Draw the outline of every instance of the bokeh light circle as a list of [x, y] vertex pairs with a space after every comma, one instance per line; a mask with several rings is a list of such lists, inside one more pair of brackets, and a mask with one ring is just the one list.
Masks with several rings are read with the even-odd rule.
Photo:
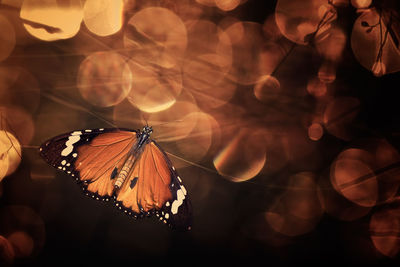
[[128, 63], [132, 72], [132, 88], [127, 98], [129, 102], [142, 111], [149, 113], [159, 112], [170, 108], [176, 101], [182, 90], [182, 76], [179, 68], [175, 67], [168, 69], [158, 66], [142, 65], [131, 60]]
[[217, 121], [211, 116], [205, 113], [201, 112], [195, 112], [187, 115], [187, 116], [191, 116], [187, 119], [196, 121], [196, 125], [188, 135], [188, 136], [176, 143], [178, 149], [183, 156], [188, 160], [194, 162], [200, 162], [207, 154], [211, 147], [213, 139], [213, 133], [219, 130], [219, 126]]
[[320, 80], [321, 79], [313, 78], [307, 84], [307, 92], [311, 95], [315, 96], [316, 97], [321, 97], [326, 95], [327, 91], [327, 85]]
[[83, 98], [91, 104], [100, 107], [106, 107], [113, 106], [121, 102], [130, 92], [132, 84], [132, 73], [128, 65], [123, 56], [113, 52], [96, 52], [85, 59], [80, 66], [77, 79], [77, 85]]
[[153, 113], [149, 114], [148, 120], [147, 122], [154, 127], [153, 135], [155, 139], [161, 142], [172, 142], [180, 140], [186, 138], [195, 127], [197, 123], [198, 117], [193, 115], [199, 111], [197, 106], [193, 102], [187, 101], [177, 101], [172, 107], [168, 109], [161, 112]]
[[391, 201], [395, 196], [400, 185], [397, 165], [400, 160], [400, 156], [397, 150], [385, 140], [381, 139], [367, 139], [362, 141], [356, 146], [359, 148], [349, 148], [341, 152], [334, 161], [331, 166], [331, 182], [336, 191], [341, 194], [350, 201], [364, 207], [372, 207], [376, 205]]
[[233, 10], [237, 7], [238, 7], [241, 2], [241, 0], [215, 0], [215, 5], [220, 9], [224, 11], [229, 11]]
[[261, 132], [242, 129], [235, 133], [232, 139], [220, 151], [215, 157], [213, 161], [215, 167], [219, 174], [231, 181], [236, 182], [242, 182], [250, 179], [256, 176], [263, 168], [266, 162], [266, 153], [265, 140]]
[[400, 240], [399, 236], [400, 232], [400, 212], [398, 208], [388, 208], [375, 212], [372, 216], [370, 222], [370, 228], [371, 238], [374, 245], [377, 250], [384, 255], [389, 257], [394, 258], [399, 255], [400, 251]]
[[133, 15], [130, 19], [124, 33], [124, 43], [125, 47], [133, 52], [135, 61], [152, 65], [154, 64], [166, 68], [170, 68], [176, 65], [181, 59], [185, 51], [187, 43], [187, 35], [186, 28], [183, 22], [175, 13], [168, 9], [159, 7], [149, 7], [141, 10]]
[[363, 9], [363, 8], [367, 8], [371, 5], [372, 1], [373, 0], [351, 0], [351, 5], [352, 3], [353, 7]]
[[400, 70], [400, 61], [397, 42], [398, 37], [393, 34], [384, 35], [390, 31], [389, 24], [392, 19], [388, 18], [392, 15], [387, 15], [383, 16], [381, 12], [376, 9], [370, 9], [366, 12], [362, 12], [361, 14], [354, 23], [351, 38], [351, 46], [353, 54], [359, 63], [365, 68], [371, 71], [375, 76], [380, 77], [386, 74], [397, 72]]
[[83, 20], [87, 28], [93, 33], [100, 36], [106, 36], [114, 34], [120, 30], [122, 26], [123, 22], [123, 16], [124, 0], [115, 0], [111, 1], [101, 0], [87, 0], [84, 5], [83, 12], [84, 15]]
[[52, 41], [71, 38], [77, 34], [80, 28], [81, 23], [83, 19], [83, 7], [80, 0], [72, 0], [68, 1], [68, 5], [62, 4], [62, 2], [55, 0], [37, 1], [39, 0], [24, 0], [21, 7], [20, 16], [24, 21], [24, 28], [33, 36], [44, 41]]
[[0, 166], [3, 168], [0, 172], [0, 182], [4, 177], [13, 173], [18, 167], [21, 161], [21, 146], [19, 142], [14, 135], [9, 132], [4, 130], [0, 130]]
[[276, 23], [284, 36], [293, 42], [304, 45], [310, 41], [310, 36], [315, 33], [320, 34], [328, 29], [329, 29], [330, 23], [326, 23], [324, 28], [317, 30], [322, 20], [331, 21], [335, 18], [335, 12], [332, 6], [328, 4], [328, 1], [324, 0], [279, 0], [276, 5], [275, 14]]
[[260, 78], [254, 87], [254, 94], [258, 100], [262, 102], [267, 103], [270, 101], [274, 101], [275, 100], [279, 97], [281, 89], [280, 87], [280, 83], [274, 76], [266, 75]]
[[322, 127], [321, 124], [317, 123], [313, 123], [309, 126], [308, 131], [308, 135], [310, 139], [314, 141], [318, 141], [323, 136], [323, 132], [324, 132]]

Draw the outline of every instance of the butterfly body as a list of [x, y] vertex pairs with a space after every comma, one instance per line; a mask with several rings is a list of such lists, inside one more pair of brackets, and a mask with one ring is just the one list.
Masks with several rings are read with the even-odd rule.
[[[121, 170], [118, 174], [117, 180], [116, 181], [114, 185], [115, 190], [116, 190], [120, 189], [122, 185], [128, 176], [130, 175], [136, 164], [139, 160], [142, 154], [144, 145], [146, 145], [150, 140], [150, 135], [152, 132], [152, 127], [150, 126], [145, 126], [142, 132], [138, 132], [137, 137], [138, 141], [132, 147], [130, 151], [127, 156], [127, 158], [124, 163]], [[116, 167], [115, 170], [117, 170]]]
[[141, 132], [128, 129], [106, 128], [75, 131], [57, 136], [44, 143], [40, 148], [40, 154], [49, 164], [73, 177], [82, 188], [86, 195], [95, 199], [113, 203], [116, 208], [135, 218], [139, 218], [156, 214], [160, 220], [173, 228], [184, 229], [191, 229], [191, 204], [181, 179], [166, 154], [156, 142], [150, 138], [152, 131], [151, 126], [145, 126]]

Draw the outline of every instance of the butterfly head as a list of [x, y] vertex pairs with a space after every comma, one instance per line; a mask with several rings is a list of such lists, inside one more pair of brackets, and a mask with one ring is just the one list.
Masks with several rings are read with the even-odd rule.
[[147, 125], [143, 127], [142, 133], [144, 133], [148, 135], [149, 135], [153, 132], [152, 127], [153, 126], [149, 126]]

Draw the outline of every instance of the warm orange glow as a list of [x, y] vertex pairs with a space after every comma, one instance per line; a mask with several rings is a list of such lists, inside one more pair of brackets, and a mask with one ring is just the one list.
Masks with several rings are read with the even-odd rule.
[[182, 90], [182, 76], [179, 68], [175, 67], [168, 69], [158, 66], [144, 66], [137, 63], [133, 60], [129, 60], [129, 66], [132, 72], [132, 89], [127, 98], [129, 102], [142, 111], [149, 113], [153, 113], [166, 110], [172, 106], [175, 102]]
[[279, 43], [275, 42], [268, 42], [264, 44], [260, 55], [259, 72], [264, 75], [266, 74], [271, 75], [275, 72], [280, 63], [284, 60], [285, 56], [287, 55], [291, 48], [290, 48], [293, 44], [286, 40], [287, 41], [280, 41]]
[[177, 101], [172, 107], [164, 111], [155, 113], [151, 113], [148, 117], [147, 122], [154, 127], [154, 131], [153, 135], [156, 140], [163, 142], [172, 142], [186, 138], [192, 131], [196, 126], [199, 114], [197, 106], [193, 102], [189, 101]]
[[188, 120], [192, 119], [197, 122], [195, 126], [188, 136], [182, 139], [176, 143], [178, 149], [185, 158], [193, 162], [200, 162], [207, 154], [210, 149], [213, 139], [213, 132], [218, 131], [219, 126], [216, 120], [208, 114], [200, 112], [191, 113], [186, 116]]
[[371, 5], [372, 1], [373, 0], [351, 0], [351, 4], [356, 8], [367, 8]]
[[18, 167], [21, 161], [21, 145], [13, 134], [4, 130], [0, 130], [0, 165], [2, 170], [0, 172], [0, 182], [4, 177], [13, 173]]
[[336, 67], [334, 63], [330, 61], [325, 61], [320, 67], [319, 71], [318, 72], [318, 76], [321, 82], [328, 84], [334, 82], [336, 79]]
[[[326, 30], [331, 22], [335, 19], [335, 13], [332, 9], [332, 6], [328, 5], [326, 0], [312, 0], [308, 1], [298, 0], [279, 0], [276, 7], [275, 14], [276, 23], [284, 36], [295, 43], [302, 44], [307, 44], [310, 40], [307, 38], [316, 32], [317, 36]], [[318, 25], [321, 25], [321, 21], [325, 21], [325, 28], [318, 29]]]
[[384, 63], [379, 61], [375, 62], [372, 66], [372, 68], [371, 70], [375, 76], [380, 77], [384, 75], [385, 73], [386, 75], [386, 67]]
[[207, 6], [214, 6], [215, 4], [215, 0], [196, 0], [197, 3]]
[[400, 155], [387, 141], [379, 139], [368, 139], [358, 145], [361, 148], [352, 148], [342, 151], [331, 166], [331, 181], [334, 188], [345, 197], [349, 200], [359, 205], [366, 207], [371, 207], [378, 203], [389, 201], [394, 197], [399, 187], [397, 169], [396, 165], [400, 159]]
[[84, 7], [84, 15], [83, 19], [87, 28], [93, 33], [100, 36], [106, 36], [114, 34], [120, 30], [122, 26], [123, 20], [123, 16], [124, 0], [115, 0], [111, 1], [103, 0], [86, 0]]
[[83, 8], [80, 0], [70, 0], [68, 5], [62, 5], [56, 0], [24, 0], [20, 13], [20, 17], [24, 20], [24, 26], [31, 35], [39, 39], [46, 41], [53, 41], [61, 39], [67, 39], [76, 35], [80, 28], [83, 17]]
[[327, 94], [327, 85], [320, 80], [321, 79], [314, 78], [310, 80], [307, 85], [307, 89], [308, 93], [316, 97], [321, 97]]
[[400, 252], [400, 240], [399, 236], [400, 222], [400, 214], [398, 210], [399, 209], [389, 208], [374, 213], [371, 219], [370, 224], [371, 239], [376, 249], [381, 253], [386, 256], [394, 258], [398, 256]]
[[[373, 173], [372, 169], [366, 164], [358, 160], [352, 159], [342, 159], [335, 162], [334, 168], [333, 170], [334, 174], [333, 178], [336, 186], [343, 195], [348, 199], [352, 201], [361, 206], [367, 207], [371, 207], [375, 205], [378, 199], [378, 185], [376, 177]], [[365, 179], [359, 181], [359, 178], [370, 174], [372, 176]]]
[[388, 31], [386, 23], [388, 23], [390, 19], [380, 19], [379, 12], [375, 9], [369, 9], [369, 12], [363, 12], [357, 19], [354, 24], [351, 36], [351, 45], [354, 55], [361, 65], [372, 72], [375, 76], [379, 77], [386, 74], [396, 72], [400, 70], [400, 60], [396, 43], [390, 34], [386, 35], [387, 31]]
[[186, 28], [181, 19], [174, 13], [166, 8], [154, 7], [150, 7], [141, 10], [131, 17], [125, 30], [124, 43], [126, 48], [132, 52], [134, 60], [144, 64], [157, 65], [163, 68], [171, 68], [179, 62], [185, 52], [187, 43], [187, 35]]
[[232, 140], [220, 151], [214, 159], [214, 165], [218, 172], [230, 180], [236, 182], [240, 182], [248, 180], [256, 176], [264, 166], [266, 161], [266, 153], [265, 144], [262, 135], [259, 133], [253, 133], [250, 131], [243, 129], [236, 133]]
[[335, 62], [341, 59], [342, 53], [346, 44], [347, 38], [344, 32], [339, 28], [335, 27], [331, 29], [330, 28], [329, 36], [324, 39], [317, 42], [317, 48], [324, 58], [330, 61]]
[[241, 0], [215, 0], [215, 3], [217, 7], [224, 11], [230, 11], [234, 9], [240, 4]]
[[130, 92], [132, 84], [132, 74], [130, 69], [124, 58], [118, 54], [113, 52], [97, 52], [86, 58], [81, 64], [79, 70], [77, 81], [77, 85], [83, 98], [91, 104], [96, 106], [105, 107], [113, 106], [121, 102]]
[[198, 104], [200, 108], [206, 111], [222, 106], [228, 103], [233, 96], [236, 91], [237, 84], [227, 79], [222, 79], [222, 80], [214, 84], [205, 90], [197, 90], [194, 88], [188, 88]]
[[219, 27], [210, 21], [204, 20], [198, 20], [194, 21], [188, 21], [186, 24], [189, 38], [188, 49], [183, 66], [183, 78], [186, 86], [192, 90], [211, 91], [215, 91], [215, 83], [221, 82], [230, 68], [232, 63], [232, 46], [229, 36]]
[[1, 3], [2, 4], [12, 7], [19, 8], [22, 6], [22, 2], [25, 0], [2, 0]]
[[282, 34], [276, 24], [275, 15], [270, 15], [265, 21], [263, 25], [263, 31], [265, 36], [267, 40], [271, 40], [273, 41], [277, 40], [282, 37]]
[[280, 89], [280, 84], [278, 80], [274, 77], [269, 75], [266, 75], [261, 77], [254, 87], [254, 94], [258, 100], [262, 102], [267, 103], [274, 100], [279, 97]]
[[0, 43], [0, 62], [7, 58], [11, 53], [13, 50], [16, 43], [16, 36], [15, 31], [13, 26], [7, 19], [7, 18], [0, 14], [0, 27], [2, 34], [1, 32]]
[[248, 85], [256, 82], [262, 74], [260, 68], [260, 57], [263, 47], [262, 25], [254, 22], [237, 22], [227, 28], [226, 32], [231, 39], [233, 50], [233, 64], [229, 74], [229, 78], [240, 84]]
[[322, 126], [318, 123], [314, 123], [310, 125], [308, 129], [308, 135], [310, 139], [314, 141], [318, 141], [323, 135], [323, 130]]
[[319, 185], [318, 192], [323, 208], [327, 214], [341, 220], [348, 221], [353, 221], [358, 219], [368, 214], [373, 207], [364, 207], [357, 204], [349, 200], [337, 191], [337, 186], [335, 185], [333, 186], [329, 180], [324, 178], [319, 180]]

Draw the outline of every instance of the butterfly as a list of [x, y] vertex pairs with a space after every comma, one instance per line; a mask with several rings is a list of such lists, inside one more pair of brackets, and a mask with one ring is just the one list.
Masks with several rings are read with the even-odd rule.
[[49, 164], [73, 177], [86, 195], [94, 199], [111, 203], [118, 209], [126, 214], [136, 218], [148, 217], [154, 214], [163, 222], [174, 229], [190, 230], [192, 219], [192, 211], [190, 199], [179, 175], [166, 154], [162, 149], [150, 136], [153, 130], [151, 126], [145, 125], [141, 131], [137, 130], [114, 128], [107, 128], [78, 130], [63, 134], [50, 139], [42, 144], [39, 149], [39, 153]]

